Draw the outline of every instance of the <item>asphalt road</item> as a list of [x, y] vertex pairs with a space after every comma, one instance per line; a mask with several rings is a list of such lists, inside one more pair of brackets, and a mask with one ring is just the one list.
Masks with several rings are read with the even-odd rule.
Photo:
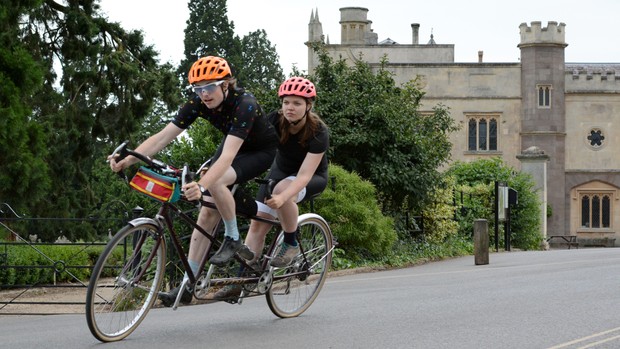
[[295, 319], [279, 319], [270, 312], [263, 297], [248, 299], [240, 306], [223, 303], [182, 307], [175, 311], [168, 309], [154, 309], [136, 331], [122, 342], [103, 344], [90, 335], [84, 315], [0, 316], [0, 348], [174, 348], [477, 348], [544, 348], [549, 349], [572, 348], [620, 348], [620, 249], [611, 248], [492, 253], [488, 265], [475, 265], [473, 255], [404, 269], [330, 277], [319, 297], [307, 312]]

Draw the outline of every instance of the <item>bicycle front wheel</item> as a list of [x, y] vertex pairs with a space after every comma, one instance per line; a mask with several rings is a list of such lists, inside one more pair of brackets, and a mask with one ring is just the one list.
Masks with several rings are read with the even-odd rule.
[[272, 286], [266, 294], [268, 306], [276, 316], [283, 318], [295, 317], [303, 313], [315, 300], [324, 284], [332, 259], [332, 248], [333, 240], [331, 231], [324, 219], [315, 214], [305, 214], [299, 217], [298, 225], [300, 232], [298, 238], [302, 253], [295, 258], [289, 267], [274, 270]]
[[93, 270], [87, 290], [86, 305], [86, 315], [88, 326], [94, 337], [103, 342], [109, 342], [121, 340], [133, 332], [146, 316], [156, 299], [163, 280], [165, 264], [165, 242], [159, 230], [154, 224], [145, 223], [135, 226], [129, 225], [120, 230], [110, 241], [100, 256]]

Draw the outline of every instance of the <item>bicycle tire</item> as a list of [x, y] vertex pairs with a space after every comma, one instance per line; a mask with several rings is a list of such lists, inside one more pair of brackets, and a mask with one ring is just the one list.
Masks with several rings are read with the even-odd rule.
[[[166, 256], [165, 241], [156, 225], [149, 223], [143, 223], [135, 226], [128, 225], [123, 228], [111, 239], [98, 259], [93, 271], [87, 288], [86, 307], [86, 317], [89, 328], [94, 337], [103, 342], [110, 342], [122, 340], [134, 331], [146, 316], [151, 307], [157, 299], [157, 293], [161, 287], [164, 276]], [[123, 251], [127, 251], [127, 259], [122, 258]]]
[[[289, 318], [298, 316], [307, 310], [317, 297], [325, 282], [332, 259], [332, 248], [333, 240], [330, 228], [323, 218], [315, 214], [303, 214], [298, 220], [299, 232], [299, 241], [305, 256], [300, 255], [295, 258], [292, 264], [285, 268], [274, 270], [273, 282], [266, 295], [269, 308], [277, 316], [281, 318]], [[293, 274], [287, 278], [286, 274]], [[283, 238], [281, 233], [279, 239]]]

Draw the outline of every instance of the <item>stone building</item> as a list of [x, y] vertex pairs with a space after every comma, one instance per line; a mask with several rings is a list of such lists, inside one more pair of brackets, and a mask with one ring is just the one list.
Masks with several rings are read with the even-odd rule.
[[[452, 136], [452, 159], [464, 161], [501, 156], [506, 163], [518, 170], [537, 171], [545, 174], [539, 185], [541, 199], [552, 211], [542, 231], [544, 235], [576, 235], [581, 245], [620, 245], [620, 166], [620, 154], [617, 149], [620, 138], [620, 64], [565, 63], [565, 24], [549, 21], [545, 27], [541, 22], [520, 23], [520, 40], [515, 42], [520, 49], [520, 63], [485, 63], [481, 51], [477, 63], [454, 63], [454, 44], [438, 44], [433, 36], [426, 44], [419, 44], [419, 23], [411, 24], [412, 42], [404, 45], [387, 38], [381, 41], [371, 28], [372, 22], [367, 17], [369, 9], [358, 7], [341, 8], [341, 44], [331, 44], [323, 33], [317, 10], [311, 13], [308, 42], [324, 42], [331, 57], [352, 62], [361, 58], [372, 66], [378, 67], [382, 56], [387, 55], [388, 69], [394, 73], [397, 85], [418, 77], [426, 94], [422, 101], [421, 112], [431, 112], [432, 107], [440, 103], [450, 108], [451, 115], [463, 128]], [[308, 72], [319, 64], [316, 55], [308, 49]]]

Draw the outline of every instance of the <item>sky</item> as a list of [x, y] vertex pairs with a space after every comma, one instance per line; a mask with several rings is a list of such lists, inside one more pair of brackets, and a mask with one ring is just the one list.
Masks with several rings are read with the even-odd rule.
[[[308, 38], [308, 25], [312, 11], [318, 11], [324, 35], [328, 36], [331, 44], [340, 44], [340, 7], [361, 7], [369, 9], [367, 18], [372, 22], [371, 28], [378, 36], [379, 41], [389, 38], [401, 44], [410, 44], [412, 40], [411, 23], [420, 23], [419, 44], [426, 44], [432, 33], [437, 44], [455, 44], [455, 63], [478, 62], [478, 51], [484, 51], [484, 62], [514, 63], [519, 61], [519, 24], [540, 21], [544, 28], [550, 20], [565, 24], [566, 41], [565, 60], [569, 63], [620, 63], [620, 46], [618, 42], [620, 27], [616, 24], [620, 13], [620, 1], [616, 0], [523, 0], [507, 2], [498, 0], [396, 0], [377, 1], [373, 0], [311, 0], [307, 1], [285, 0], [228, 0], [228, 19], [234, 23], [236, 34], [241, 37], [255, 30], [264, 29], [268, 38], [275, 47], [285, 74], [289, 75], [294, 64], [302, 71], [307, 70], [307, 47], [303, 44]], [[110, 20], [121, 23], [126, 30], [144, 30], [146, 43], [153, 45], [160, 54], [161, 61], [178, 64], [183, 55], [183, 45], [184, 31], [189, 14], [186, 0], [100, 0], [101, 10]]]

